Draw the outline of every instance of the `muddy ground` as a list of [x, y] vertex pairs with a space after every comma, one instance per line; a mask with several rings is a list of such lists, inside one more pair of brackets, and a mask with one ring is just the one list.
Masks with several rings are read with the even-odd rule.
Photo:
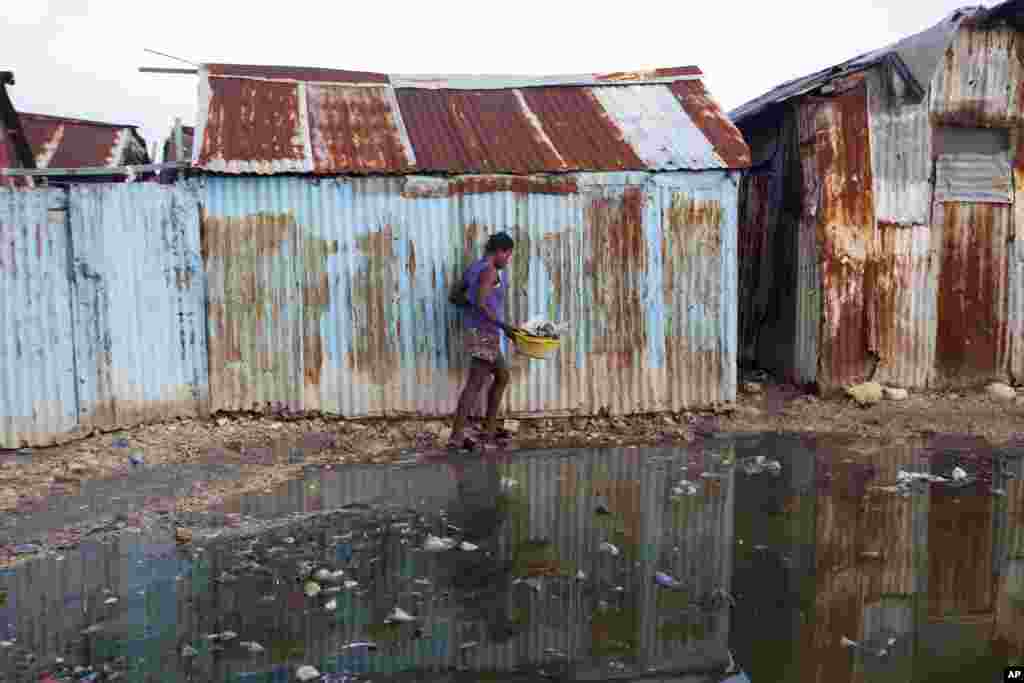
[[[83, 486], [99, 480], [121, 479], [136, 487], [150, 476], [178, 477], [173, 496], [127, 496], [120, 513], [131, 526], [131, 515], [159, 510], [161, 514], [182, 514], [215, 508], [244, 493], [263, 492], [300, 475], [304, 467], [374, 463], [387, 464], [411, 460], [415, 455], [442, 448], [450, 433], [444, 421], [350, 421], [319, 419], [284, 420], [247, 416], [221, 416], [207, 421], [188, 420], [99, 435], [60, 447], [0, 452], [0, 513], [13, 512], [22, 519], [47, 510], [51, 525], [61, 529], [61, 511], [53, 513], [53, 501], [80, 496]], [[1024, 444], [1024, 397], [1009, 402], [993, 399], [983, 390], [949, 393], [913, 394], [903, 402], [886, 401], [864, 408], [845, 398], [820, 399], [791, 386], [745, 383], [737, 403], [706, 411], [618, 418], [580, 418], [508, 421], [515, 437], [503, 447], [512, 450], [590, 446], [687, 443], [721, 432], [785, 432], [850, 435], [897, 440], [951, 433], [981, 437], [994, 446]], [[5, 539], [10, 549], [14, 537], [0, 538], [0, 564], [14, 560], [10, 551], [2, 552]]]

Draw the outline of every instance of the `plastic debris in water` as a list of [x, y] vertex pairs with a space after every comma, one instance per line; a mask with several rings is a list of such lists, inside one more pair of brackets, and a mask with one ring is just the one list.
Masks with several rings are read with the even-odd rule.
[[242, 641], [239, 645], [248, 651], [253, 654], [257, 654], [261, 653], [265, 651], [264, 647], [258, 643], [253, 641]]
[[678, 586], [679, 582], [669, 575], [663, 572], [656, 572], [655, 577], [655, 582], [660, 586], [668, 588], [674, 588]]
[[223, 641], [229, 641], [237, 638], [238, 634], [232, 631], [228, 630], [220, 633], [220, 639]]
[[356, 641], [345, 645], [341, 648], [345, 650], [365, 648], [372, 650], [376, 650], [378, 646], [374, 643], [369, 641]]
[[105, 606], [106, 605], [113, 605], [117, 603], [119, 601], [117, 597], [111, 597], [104, 601]]
[[600, 550], [613, 556], [617, 556], [620, 554], [620, 550], [614, 545], [605, 541], [600, 544]]
[[535, 577], [525, 578], [527, 579], [518, 578], [513, 581], [513, 585], [524, 584], [531, 588], [537, 592], [540, 592], [542, 588], [542, 584], [540, 579]]
[[346, 580], [343, 585], [346, 590], [350, 590], [355, 589], [359, 585], [358, 581], [352, 580]]
[[442, 538], [432, 535], [428, 535], [423, 547], [424, 551], [437, 552], [446, 551], [452, 549], [455, 545], [454, 539], [448, 538]]
[[318, 569], [315, 573], [313, 578], [320, 582], [326, 582], [330, 581], [333, 577], [332, 572], [326, 569]]
[[325, 609], [329, 611], [333, 611], [337, 609], [337, 599], [332, 599], [325, 605]]
[[181, 655], [183, 657], [188, 658], [197, 656], [198, 654], [197, 650], [189, 645], [183, 647]]
[[293, 537], [290, 536], [283, 539], [283, 542], [287, 544], [294, 544], [297, 540]]
[[461, 550], [465, 551], [469, 551], [469, 552], [478, 550], [479, 547], [477, 545], [464, 541], [459, 546]]
[[321, 592], [321, 587], [318, 583], [311, 581], [307, 581], [304, 585], [304, 590], [305, 594], [309, 597], [313, 597], [317, 595]]
[[320, 678], [321, 674], [317, 669], [309, 665], [303, 665], [297, 669], [296, 676], [299, 681], [306, 683]]
[[581, 581], [586, 580], [586, 574], [581, 570], [579, 570], [576, 575], [576, 579]]
[[395, 607], [387, 618], [387, 622], [398, 623], [407, 623], [415, 621], [415, 617], [409, 614], [400, 607]]
[[958, 466], [953, 469], [952, 473], [952, 477], [954, 481], [961, 481], [967, 478], [967, 472], [961, 467]]
[[502, 490], [507, 491], [519, 485], [519, 482], [513, 479], [509, 478], [501, 478], [501, 486]]
[[699, 490], [696, 484], [684, 479], [679, 482], [672, 490], [673, 495], [678, 496], [694, 496], [698, 494]]
[[859, 643], [848, 638], [843, 636], [840, 641], [841, 646], [847, 648], [858, 648], [860, 647]]

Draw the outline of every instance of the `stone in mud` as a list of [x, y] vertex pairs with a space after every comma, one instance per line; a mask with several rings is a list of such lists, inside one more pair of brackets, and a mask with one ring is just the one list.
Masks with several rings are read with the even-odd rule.
[[877, 404], [883, 399], [883, 389], [882, 385], [876, 382], [867, 382], [849, 387], [846, 391], [847, 395], [855, 401], [859, 406], [868, 406]]
[[999, 401], [1013, 401], [1016, 397], [1016, 391], [1007, 384], [999, 382], [990, 383], [986, 388], [986, 393], [992, 398]]
[[884, 399], [891, 401], [904, 401], [908, 399], [909, 393], [906, 389], [894, 387], [885, 387], [883, 390]]

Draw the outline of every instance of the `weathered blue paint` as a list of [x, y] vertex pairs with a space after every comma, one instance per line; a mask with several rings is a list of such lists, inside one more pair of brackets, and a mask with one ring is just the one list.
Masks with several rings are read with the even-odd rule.
[[208, 381], [205, 333], [205, 276], [199, 252], [198, 201], [185, 187], [136, 184], [74, 186], [69, 193], [69, 214], [72, 238], [74, 301], [74, 330], [80, 419], [83, 426], [98, 427], [128, 426], [145, 421], [202, 414], [206, 410]]
[[52, 444], [60, 434], [73, 431], [78, 425], [74, 368], [74, 349], [68, 332], [72, 327], [72, 295], [68, 272], [68, 233], [63, 210], [48, 211], [63, 204], [63, 194], [57, 190], [20, 190], [0, 189], [0, 328], [4, 331], [0, 347], [0, 448]]
[[[459, 192], [455, 180], [387, 178], [312, 180], [292, 177], [252, 178], [207, 177], [200, 182], [207, 222], [226, 225], [267, 215], [295, 225], [286, 232], [301, 245], [280, 248], [278, 258], [299, 259], [292, 271], [306, 274], [297, 293], [281, 299], [282, 310], [266, 311], [265, 326], [287, 321], [292, 331], [285, 335], [268, 328], [251, 339], [277, 340], [301, 355], [287, 373], [275, 373], [257, 397], [246, 384], [217, 382], [228, 358], [211, 357], [214, 408], [249, 408], [269, 394], [299, 399], [299, 408], [347, 415], [444, 414], [452, 411], [466, 362], [461, 350], [459, 316], [446, 302], [447, 287], [481, 251], [488, 235], [504, 229], [518, 242], [509, 272], [509, 320], [520, 322], [537, 315], [570, 323], [560, 356], [546, 363], [515, 361], [509, 399], [511, 412], [520, 414], [593, 412], [607, 406], [613, 412], [664, 410], [733, 399], [735, 392], [735, 339], [723, 340], [721, 334], [735, 334], [735, 303], [719, 287], [735, 294], [736, 252], [736, 182], [727, 172], [664, 174], [628, 173], [580, 175], [575, 193]], [[713, 203], [722, 217], [715, 236], [716, 250], [687, 257], [686, 272], [665, 288], [663, 230], [673, 200]], [[643, 261], [616, 273], [589, 273], [593, 257], [592, 220], [623, 220], [628, 193], [639, 193]], [[624, 290], [602, 294], [612, 309], [594, 307], [599, 282], [620, 283]], [[682, 360], [685, 350], [710, 354], [699, 371]], [[623, 297], [630, 289], [638, 292], [642, 310], [622, 311]], [[680, 362], [668, 377], [666, 344], [678, 347]], [[240, 322], [210, 319], [211, 349], [221, 328]], [[211, 301], [225, 284], [211, 281]], [[234, 363], [251, 364], [259, 361], [251, 354]], [[630, 338], [642, 334], [646, 340], [638, 349]], [[293, 286], [266, 280], [261, 287]], [[620, 349], [609, 357], [602, 349]]]

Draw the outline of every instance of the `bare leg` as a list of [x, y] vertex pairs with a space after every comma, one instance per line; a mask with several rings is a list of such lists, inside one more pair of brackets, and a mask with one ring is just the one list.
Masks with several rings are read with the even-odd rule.
[[488, 393], [487, 408], [487, 417], [484, 427], [484, 431], [490, 434], [495, 434], [497, 427], [497, 416], [504, 393], [510, 378], [510, 374], [507, 368], [497, 366], [494, 370], [494, 380]]
[[451, 442], [461, 445], [463, 441], [466, 421], [470, 411], [478, 397], [483, 386], [492, 371], [491, 365], [477, 359], [473, 359], [470, 368], [467, 382], [461, 394], [453, 421]]

